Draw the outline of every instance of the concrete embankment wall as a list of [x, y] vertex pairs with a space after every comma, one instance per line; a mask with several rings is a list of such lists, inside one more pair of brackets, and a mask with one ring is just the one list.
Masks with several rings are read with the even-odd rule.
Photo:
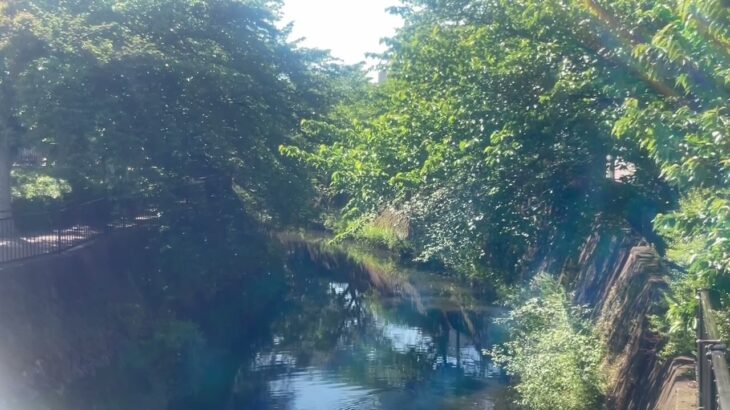
[[57, 255], [49, 255], [0, 267], [0, 374], [0, 408], [44, 408], [35, 396], [38, 390], [62, 392], [67, 385], [77, 379], [91, 375], [98, 369], [107, 365], [125, 340], [123, 323], [128, 324], [141, 307], [139, 290], [131, 278], [131, 270], [145, 263], [148, 234], [139, 228], [115, 232], [85, 245]]
[[574, 304], [591, 307], [594, 321], [607, 349], [607, 355], [604, 367], [609, 379], [607, 409], [684, 409], [693, 408], [690, 371], [692, 367], [686, 360], [661, 360], [658, 354], [665, 340], [651, 329], [650, 316], [663, 314], [666, 308], [665, 296], [667, 271], [658, 253], [637, 234], [629, 229], [602, 222], [597, 225], [582, 247], [578, 260], [563, 272], [563, 282], [574, 291]]

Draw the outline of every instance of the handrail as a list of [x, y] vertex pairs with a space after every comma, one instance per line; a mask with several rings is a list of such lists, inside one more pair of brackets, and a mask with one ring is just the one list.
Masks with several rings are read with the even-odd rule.
[[697, 297], [698, 301], [697, 322], [696, 330], [697, 334], [697, 378], [699, 390], [699, 407], [704, 410], [730, 410], [730, 373], [726, 356], [727, 347], [721, 340], [721, 336], [713, 310], [709, 290], [700, 290]]

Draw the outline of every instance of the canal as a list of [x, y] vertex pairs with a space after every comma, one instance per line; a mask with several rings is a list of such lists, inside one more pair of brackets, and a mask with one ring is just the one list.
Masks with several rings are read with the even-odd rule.
[[[484, 295], [441, 272], [429, 272], [399, 265], [395, 258], [350, 246], [331, 246], [322, 241], [283, 239], [277, 270], [220, 283], [211, 278], [203, 296], [192, 297], [170, 294], [171, 302], [156, 296], [142, 298], [155, 301], [99, 306], [99, 314], [83, 309], [83, 315], [111, 317], [115, 320], [84, 321], [75, 331], [65, 330], [64, 338], [80, 333], [108, 340], [99, 345], [100, 353], [86, 352], [87, 357], [100, 358], [93, 373], [80, 367], [85, 374], [62, 388], [36, 388], [33, 394], [22, 393], [26, 405], [17, 400], [12, 407], [24, 410], [45, 409], [164, 409], [187, 410], [210, 409], [280, 409], [303, 410], [332, 409], [504, 409], [505, 376], [483, 354], [502, 334], [492, 320], [499, 312], [484, 301]], [[102, 313], [105, 308], [120, 314]]]
[[281, 314], [273, 321], [271, 342], [257, 350], [251, 363], [241, 368], [236, 377], [230, 408], [283, 409], [485, 409], [503, 408], [501, 398], [504, 385], [501, 373], [482, 353], [499, 334], [492, 321], [495, 310], [482, 302], [472, 290], [445, 276], [399, 266], [386, 258], [350, 250], [337, 255], [337, 251], [316, 249], [306, 245], [290, 253], [293, 272], [286, 300], [278, 308]]

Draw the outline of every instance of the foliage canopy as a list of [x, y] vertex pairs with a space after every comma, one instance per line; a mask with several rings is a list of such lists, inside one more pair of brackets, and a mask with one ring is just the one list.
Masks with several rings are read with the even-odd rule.
[[288, 198], [306, 199], [307, 179], [278, 153], [278, 146], [292, 141], [302, 118], [318, 118], [338, 96], [333, 84], [345, 69], [335, 65], [324, 52], [298, 48], [286, 41], [287, 31], [276, 28], [276, 2], [237, 0], [174, 0], [114, 1], [108, 0], [36, 1], [14, 0], [0, 2], [0, 124], [13, 148], [35, 148], [47, 154], [55, 174], [71, 182], [75, 192], [129, 193], [141, 191], [170, 191], [170, 187], [196, 178], [227, 175], [272, 211], [283, 217], [295, 213]]

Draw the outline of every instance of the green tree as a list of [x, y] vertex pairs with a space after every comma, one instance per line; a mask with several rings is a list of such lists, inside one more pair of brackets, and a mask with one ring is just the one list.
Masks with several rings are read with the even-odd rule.
[[653, 164], [631, 139], [616, 140], [612, 135], [614, 123], [621, 116], [627, 88], [648, 94], [656, 84], [639, 75], [635, 66], [617, 57], [603, 55], [594, 42], [606, 32], [584, 3], [552, 1], [468, 1], [453, 2], [409, 1], [397, 11], [406, 18], [406, 26], [389, 43], [388, 60], [389, 82], [372, 91], [363, 102], [338, 111], [331, 121], [305, 123], [304, 131], [318, 147], [314, 149], [284, 148], [285, 153], [300, 158], [322, 172], [327, 194], [349, 198], [342, 215], [345, 233], [354, 233], [386, 207], [402, 208], [412, 217], [415, 234], [413, 238], [422, 260], [438, 260], [473, 276], [496, 270], [498, 278], [513, 278], [550, 253], [558, 260], [577, 246], [598, 212], [614, 212], [615, 185], [606, 180], [606, 156], [620, 157], [637, 167], [625, 190], [647, 210], [664, 206], [658, 193], [662, 187]]
[[8, 147], [42, 146], [48, 151], [55, 174], [69, 180], [77, 193], [100, 192], [168, 191], [185, 181], [208, 176], [228, 175], [257, 201], [279, 216], [295, 214], [292, 198], [305, 198], [308, 184], [305, 175], [278, 154], [278, 146], [293, 139], [301, 119], [321, 116], [338, 95], [329, 85], [341, 71], [323, 52], [300, 49], [286, 41], [287, 31], [276, 28], [276, 2], [237, 0], [146, 0], [114, 1], [110, 0], [38, 1], [13, 0], [0, 2], [0, 55], [2, 59], [0, 121]]
[[655, 1], [633, 9], [628, 1], [616, 3], [621, 24], [628, 25], [632, 21], [641, 21], [630, 49], [632, 57], [648, 77], [670, 89], [672, 93], [655, 93], [633, 96], [626, 101], [622, 118], [615, 124], [614, 133], [620, 137], [634, 138], [661, 168], [662, 176], [678, 189], [680, 196], [678, 209], [660, 216], [655, 222], [656, 229], [668, 239], [671, 248], [669, 256], [687, 271], [676, 276], [669, 314], [672, 343], [678, 350], [689, 350], [694, 316], [695, 290], [706, 286], [720, 292], [726, 309], [730, 294], [730, 12], [727, 2], [718, 0], [706, 1], [684, 0], [679, 2]]
[[[651, 230], [641, 228], [659, 211], [654, 227], [670, 245], [669, 256], [688, 271], [678, 276], [671, 308], [672, 329], [682, 329], [682, 340], [689, 340], [693, 301], [690, 288], [710, 286], [730, 301], [730, 126], [730, 25], [730, 11], [725, 0], [640, 1], [572, 0], [410, 0], [394, 10], [405, 18], [406, 26], [391, 40], [387, 58], [390, 82], [370, 92], [359, 102], [338, 110], [331, 120], [305, 124], [304, 130], [312, 142], [303, 148], [284, 149], [321, 172], [324, 191], [333, 198], [347, 198], [338, 230], [356, 236], [376, 214], [390, 207], [402, 208], [411, 216], [415, 232], [413, 240], [422, 260], [436, 259], [471, 275], [495, 270], [502, 279], [527, 271], [549, 253], [558, 261], [576, 246], [598, 213], [613, 213], [629, 220], [646, 236], [662, 245]], [[604, 179], [606, 155], [631, 163], [636, 171], [620, 188]], [[676, 199], [667, 194], [666, 183], [676, 190]]]

